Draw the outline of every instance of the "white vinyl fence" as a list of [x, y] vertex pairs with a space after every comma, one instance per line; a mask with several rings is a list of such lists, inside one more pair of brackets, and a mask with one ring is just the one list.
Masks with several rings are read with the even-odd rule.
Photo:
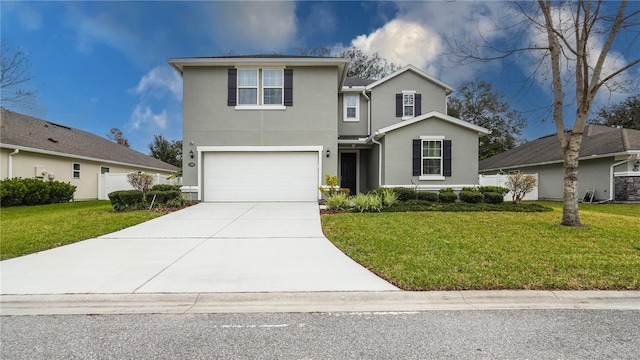
[[[501, 174], [493, 175], [487, 175], [479, 174], [479, 186], [495, 186], [506, 187], [505, 185], [507, 181], [508, 175]], [[536, 186], [534, 190], [530, 193], [526, 194], [523, 200], [538, 200], [538, 186]], [[504, 196], [504, 201], [512, 201], [512, 193], [510, 192]], [[539, 182], [537, 173], [532, 174], [536, 179]]]
[[[108, 194], [114, 191], [125, 190], [133, 190], [134, 188], [128, 183], [127, 178], [128, 173], [107, 173], [103, 174], [98, 174], [98, 200], [109, 200]], [[181, 185], [181, 178], [168, 179], [168, 175], [154, 174], [156, 175], [149, 174], [154, 177], [153, 185], [160, 184]]]

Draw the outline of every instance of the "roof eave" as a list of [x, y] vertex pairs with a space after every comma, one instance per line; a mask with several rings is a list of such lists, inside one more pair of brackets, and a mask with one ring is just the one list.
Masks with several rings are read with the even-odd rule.
[[[544, 162], [532, 163], [515, 165], [503, 166], [496, 167], [484, 169], [480, 169], [481, 172], [494, 171], [514, 169], [528, 167], [541, 166], [554, 164], [563, 163], [563, 158], [558, 160], [552, 160]], [[593, 159], [597, 159], [611, 157], [626, 156], [624, 155], [640, 157], [640, 150], [628, 150], [630, 151], [612, 153], [591, 155], [579, 157], [578, 161], [584, 161]]]
[[377, 86], [382, 84], [391, 79], [407, 71], [412, 71], [422, 77], [432, 82], [445, 89], [446, 95], [453, 93], [455, 89], [451, 86], [440, 80], [430, 75], [416, 67], [412, 65], [408, 65], [387, 76], [380, 79], [373, 83], [366, 86], [367, 90], [370, 90]]

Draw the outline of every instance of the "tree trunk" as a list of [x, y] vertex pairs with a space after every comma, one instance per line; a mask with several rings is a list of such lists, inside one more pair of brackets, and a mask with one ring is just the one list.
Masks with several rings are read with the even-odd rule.
[[564, 150], [564, 176], [563, 199], [563, 214], [561, 224], [565, 226], [582, 226], [580, 220], [578, 204], [579, 197], [578, 190], [578, 165], [579, 151], [582, 138], [582, 134], [574, 134], [573, 131], [570, 137], [568, 146]]

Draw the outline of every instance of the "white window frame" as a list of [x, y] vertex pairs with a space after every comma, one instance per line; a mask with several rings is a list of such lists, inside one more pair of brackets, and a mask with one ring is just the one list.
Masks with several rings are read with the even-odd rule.
[[[444, 136], [420, 136], [421, 144], [420, 150], [421, 152], [421, 156], [420, 169], [421, 175], [419, 176], [419, 180], [445, 180], [445, 176], [443, 175], [444, 167]], [[440, 174], [423, 174], [424, 166], [424, 159], [437, 159], [440, 158]], [[424, 155], [424, 142], [440, 142], [440, 157], [429, 157]]]
[[[236, 84], [236, 92], [237, 104], [235, 107], [236, 110], [282, 110], [286, 109], [284, 102], [284, 67], [266, 67], [262, 68], [237, 68], [238, 72]], [[264, 74], [266, 70], [280, 70], [282, 82], [280, 86], [265, 86]], [[240, 71], [257, 71], [257, 86], [241, 86], [240, 84], [239, 77]], [[250, 104], [240, 104], [240, 88], [255, 88], [257, 95], [256, 103]], [[264, 104], [265, 89], [272, 89], [277, 88], [281, 89], [281, 100], [279, 104]]]
[[[415, 117], [415, 99], [416, 91], [413, 90], [409, 91], [410, 90], [405, 90], [403, 91], [402, 92], [402, 120], [405, 120], [410, 119]], [[412, 104], [413, 105], [405, 105], [405, 96], [409, 96], [413, 99]], [[409, 106], [413, 109], [411, 115], [405, 115], [405, 107], [406, 107]]]
[[[346, 93], [348, 94], [344, 94], [343, 99], [343, 121], [348, 122], [358, 122], [359, 120], [359, 105], [360, 101], [359, 94], [357, 93]], [[348, 114], [348, 110], [349, 108], [353, 108], [353, 106], [348, 106], [348, 102], [347, 99], [351, 97], [353, 97], [356, 99], [355, 104], [355, 116], [353, 117], [349, 117]]]
[[[81, 164], [79, 163], [72, 163], [72, 178], [75, 179], [80, 179], [81, 177]], [[76, 166], [77, 164], [77, 168], [76, 170]], [[77, 172], [77, 177], [76, 175]]]

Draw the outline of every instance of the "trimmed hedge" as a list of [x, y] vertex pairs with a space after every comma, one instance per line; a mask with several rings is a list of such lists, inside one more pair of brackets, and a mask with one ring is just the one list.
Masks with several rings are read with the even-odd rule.
[[484, 195], [484, 202], [490, 204], [500, 204], [504, 202], [504, 196], [502, 193], [494, 192], [486, 192], [482, 195]]
[[481, 193], [477, 191], [472, 191], [464, 190], [460, 192], [459, 196], [460, 200], [466, 203], [470, 203], [475, 204], [482, 203], [484, 200], [484, 195]]
[[506, 195], [509, 191], [509, 189], [503, 187], [497, 186], [482, 186], [477, 189], [477, 190], [482, 193], [484, 194], [489, 193], [498, 193], [502, 194], [502, 196]]
[[554, 209], [533, 203], [523, 204], [506, 203], [500, 204], [492, 204], [482, 203], [478, 204], [460, 203], [452, 203], [448, 204], [440, 203], [435, 203], [419, 200], [414, 200], [403, 203], [399, 203], [387, 208], [383, 208], [381, 212], [415, 212], [419, 211], [462, 212], [479, 212], [492, 211], [515, 212], [543, 212], [552, 211]]
[[145, 204], [143, 199], [142, 192], [138, 190], [121, 190], [119, 191], [115, 191], [108, 194], [111, 203], [115, 211], [138, 210], [145, 208]]
[[453, 203], [458, 199], [458, 195], [455, 192], [451, 191], [445, 191], [443, 192], [441, 191], [438, 198], [440, 203]]
[[424, 192], [418, 192], [418, 196], [417, 199], [420, 200], [428, 201], [433, 202], [438, 202], [439, 198], [438, 193], [430, 192], [426, 191]]
[[173, 190], [167, 191], [161, 191], [154, 190], [146, 192], [145, 197], [146, 203], [151, 204], [155, 195], [156, 198], [153, 205], [160, 205], [165, 204], [173, 200], [181, 198], [182, 195], [180, 191]]
[[0, 206], [5, 207], [27, 205], [38, 205], [67, 202], [72, 200], [76, 189], [76, 186], [58, 181], [45, 181], [33, 178], [14, 178], [0, 180]]
[[392, 189], [395, 191], [398, 196], [398, 201], [404, 202], [405, 201], [418, 199], [418, 192], [415, 190], [408, 188], [397, 187]]
[[159, 184], [155, 184], [157, 185], [153, 185], [150, 189], [150, 191], [180, 191], [181, 186], [179, 185]]

